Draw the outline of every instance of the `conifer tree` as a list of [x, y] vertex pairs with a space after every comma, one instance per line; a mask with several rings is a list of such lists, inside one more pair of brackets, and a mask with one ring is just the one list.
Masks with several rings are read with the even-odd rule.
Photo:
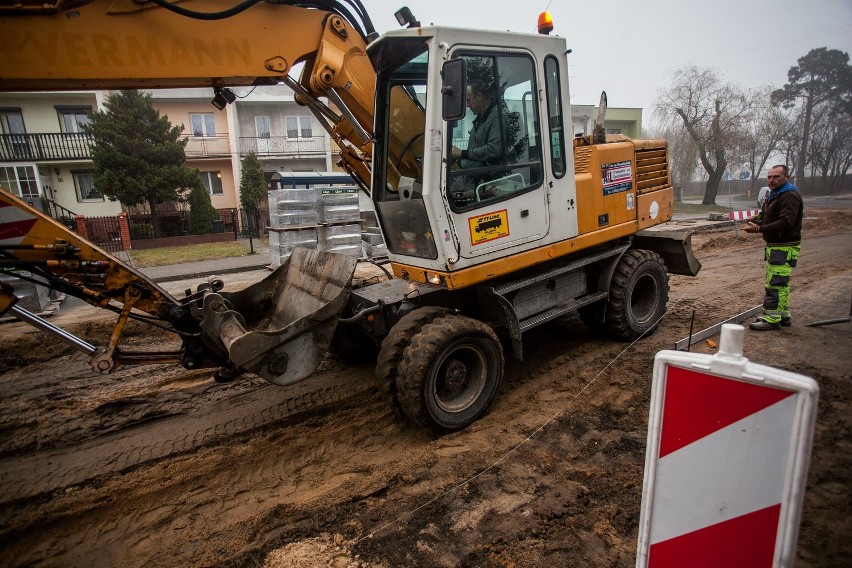
[[198, 175], [197, 170], [185, 167], [185, 139], [181, 139], [183, 126], [172, 126], [169, 120], [153, 108], [151, 95], [137, 90], [125, 90], [107, 97], [104, 110], [91, 113], [90, 123], [83, 128], [92, 140], [92, 156], [94, 164], [94, 184], [109, 198], [126, 206], [147, 204], [151, 212], [154, 237], [158, 236], [157, 204], [178, 199], [178, 192], [193, 186]]
[[254, 228], [258, 227], [258, 212], [262, 203], [267, 199], [267, 185], [265, 176], [255, 152], [249, 152], [243, 160], [241, 169], [240, 200], [242, 208], [246, 210], [248, 215], [252, 220]]
[[190, 230], [191, 234], [208, 234], [212, 232], [213, 228], [213, 221], [219, 218], [216, 210], [213, 206], [208, 191], [204, 186], [199, 176], [197, 181], [191, 188], [188, 198], [191, 213]]

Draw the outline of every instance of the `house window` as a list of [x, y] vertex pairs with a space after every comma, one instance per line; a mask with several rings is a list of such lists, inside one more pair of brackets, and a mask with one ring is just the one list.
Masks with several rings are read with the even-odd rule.
[[89, 115], [91, 112], [91, 107], [66, 107], [56, 106], [59, 117], [61, 131], [65, 133], [83, 133], [82, 127], [90, 123]]
[[195, 137], [212, 137], [216, 135], [214, 117], [213, 113], [200, 113], [196, 114], [190, 114], [190, 122], [192, 130], [192, 135]]
[[7, 155], [19, 159], [23, 159], [32, 158], [30, 151], [25, 128], [23, 116], [19, 108], [9, 108], [5, 109], [0, 109], [0, 132], [5, 135], [0, 142], [2, 148], [0, 151], [3, 155]]
[[24, 134], [26, 131], [24, 125], [23, 117], [20, 109], [0, 109], [0, 131], [5, 134]]
[[287, 116], [286, 120], [287, 138], [312, 138], [312, 119], [308, 116]]
[[223, 189], [221, 179], [221, 172], [217, 171], [202, 171], [200, 173], [203, 184], [211, 195], [223, 195]]
[[606, 129], [606, 131], [607, 134], [620, 134], [622, 133], [622, 129], [620, 128], [610, 128]]
[[256, 116], [255, 119], [256, 132], [257, 138], [261, 138], [266, 139], [270, 138], [270, 120], [268, 116]]
[[26, 199], [37, 198], [39, 193], [35, 167], [31, 166], [0, 166], [0, 186], [5, 188], [15, 195]]
[[88, 171], [71, 171], [76, 190], [78, 202], [103, 201], [104, 199], [103, 193], [95, 187], [92, 173]]

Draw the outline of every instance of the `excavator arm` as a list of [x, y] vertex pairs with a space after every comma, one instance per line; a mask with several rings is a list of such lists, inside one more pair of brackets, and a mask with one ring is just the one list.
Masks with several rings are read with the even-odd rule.
[[[368, 185], [375, 74], [366, 55], [366, 45], [376, 34], [359, 0], [319, 0], [312, 2], [247, 0], [235, 7], [233, 0], [186, 0], [182, 2], [118, 0], [46, 0], [0, 0], [0, 91], [32, 91], [102, 89], [209, 87], [217, 91], [226, 87], [286, 83], [296, 91], [298, 101], [309, 106], [341, 149], [343, 165], [364, 186]], [[288, 75], [294, 66], [304, 62], [302, 77], [297, 81]], [[333, 110], [323, 99], [329, 99], [337, 108]], [[362, 22], [351, 14], [355, 10]]]
[[[237, 5], [228, 0], [143, 1], [123, 0], [0, 0], [0, 91], [211, 87], [217, 94], [231, 86], [285, 83], [295, 90], [297, 101], [308, 106], [340, 147], [343, 167], [365, 186], [369, 186], [375, 75], [365, 49], [376, 33], [359, 0], [316, 0], [312, 2], [247, 0]], [[354, 263], [324, 253], [296, 254], [269, 277], [243, 293], [220, 293], [221, 283], [204, 284], [186, 298], [178, 301], [138, 272], [9, 193], [0, 190], [0, 270], [16, 273], [119, 315], [108, 345], [100, 350], [19, 309], [9, 288], [0, 289], [0, 314], [9, 312], [61, 338], [94, 357], [94, 368], [106, 373], [122, 362], [178, 361], [186, 367], [219, 367], [216, 378], [229, 379], [247, 369], [283, 385], [310, 374], [330, 341], [338, 313], [347, 299]], [[163, 353], [128, 353], [117, 346], [124, 326], [130, 318], [142, 319], [173, 330], [181, 339], [181, 349]], [[322, 292], [290, 302], [300, 289]], [[288, 75], [295, 64], [305, 64], [297, 81]]]

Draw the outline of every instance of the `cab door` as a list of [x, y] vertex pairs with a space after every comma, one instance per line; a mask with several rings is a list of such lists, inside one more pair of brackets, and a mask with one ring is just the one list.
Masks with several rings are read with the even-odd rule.
[[539, 113], [534, 57], [525, 52], [492, 52], [466, 49], [457, 51], [453, 56], [465, 59], [467, 112], [462, 119], [448, 124], [446, 159], [445, 188], [462, 258], [476, 258], [543, 239], [549, 232], [547, 192], [544, 186]]

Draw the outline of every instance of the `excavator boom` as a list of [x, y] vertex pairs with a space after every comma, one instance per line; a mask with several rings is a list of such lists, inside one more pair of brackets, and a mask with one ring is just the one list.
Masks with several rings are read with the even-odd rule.
[[[229, 86], [286, 83], [296, 92], [297, 100], [309, 106], [340, 147], [343, 165], [364, 187], [368, 186], [375, 75], [365, 49], [375, 32], [359, 0], [311, 2], [248, 0], [238, 5], [225, 0], [148, 1], [110, 0], [0, 1], [0, 91], [210, 87], [217, 93]], [[94, 367], [106, 373], [122, 362], [178, 360], [186, 367], [219, 366], [218, 378], [227, 379], [247, 369], [276, 382], [289, 382], [310, 374], [330, 341], [339, 313], [346, 302], [355, 261], [327, 254], [295, 255], [277, 271], [244, 293], [220, 293], [221, 283], [205, 284], [182, 301], [175, 299], [143, 275], [9, 193], [0, 190], [0, 265], [7, 271], [25, 271], [33, 281], [119, 314], [108, 346], [95, 357]], [[128, 318], [147, 318], [177, 333], [183, 344], [178, 352], [152, 354], [123, 352], [117, 344]], [[35, 322], [19, 308], [11, 290], [0, 290], [0, 314], [10, 311]], [[57, 332], [58, 337], [91, 355], [93, 347]], [[289, 76], [294, 64], [305, 64], [299, 81]], [[319, 288], [317, 295], [297, 293]]]
[[[182, 2], [117, 0], [35, 2], [11, 0], [0, 0], [0, 91], [100, 90], [210, 87], [217, 91], [226, 87], [286, 83], [297, 92], [297, 100], [308, 105], [341, 149], [342, 165], [364, 187], [368, 186], [375, 75], [366, 53], [366, 45], [375, 32], [359, 0], [312, 2], [247, 0], [235, 8], [231, 0], [187, 0]], [[295, 65], [305, 63], [299, 82], [288, 75]], [[361, 16], [362, 24], [351, 15], [350, 6]], [[332, 111], [323, 99], [334, 101], [336, 109]], [[304, 6], [322, 6], [327, 9], [315, 9]]]

